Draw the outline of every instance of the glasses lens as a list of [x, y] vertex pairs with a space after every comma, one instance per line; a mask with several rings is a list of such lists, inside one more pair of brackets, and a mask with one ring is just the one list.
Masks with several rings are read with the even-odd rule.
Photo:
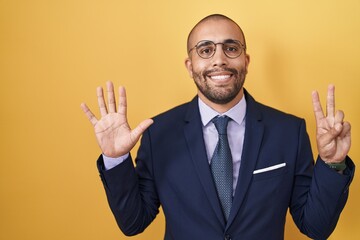
[[199, 56], [203, 58], [211, 58], [213, 55], [216, 48], [216, 46], [213, 42], [209, 41], [202, 41], [198, 43], [196, 47], [196, 50]]
[[228, 42], [223, 44], [223, 50], [226, 55], [230, 58], [235, 58], [241, 55], [242, 51], [242, 48], [239, 42]]

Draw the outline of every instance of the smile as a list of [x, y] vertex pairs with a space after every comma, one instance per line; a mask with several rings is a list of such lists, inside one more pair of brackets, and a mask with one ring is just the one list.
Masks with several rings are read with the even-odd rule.
[[230, 75], [215, 75], [213, 76], [208, 76], [213, 80], [226, 80], [230, 78], [232, 76]]

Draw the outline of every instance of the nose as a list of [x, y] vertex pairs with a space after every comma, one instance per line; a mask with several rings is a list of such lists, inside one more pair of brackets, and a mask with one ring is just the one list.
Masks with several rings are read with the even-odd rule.
[[221, 44], [216, 44], [216, 50], [212, 58], [212, 63], [213, 67], [218, 66], [223, 66], [228, 64], [228, 58], [225, 54], [223, 50], [223, 45]]

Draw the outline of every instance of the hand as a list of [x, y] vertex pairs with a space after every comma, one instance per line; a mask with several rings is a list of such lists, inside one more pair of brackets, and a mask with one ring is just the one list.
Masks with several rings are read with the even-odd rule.
[[98, 144], [102, 151], [102, 153], [109, 157], [119, 157], [128, 153], [135, 145], [144, 131], [153, 123], [153, 119], [147, 119], [142, 122], [135, 128], [131, 130], [127, 120], [127, 104], [125, 88], [119, 86], [119, 103], [117, 112], [116, 110], [116, 103], [113, 84], [112, 82], [107, 82], [108, 109], [105, 103], [102, 86], [97, 88], [97, 93], [98, 103], [101, 115], [101, 119], [98, 120], [85, 103], [80, 104], [82, 109], [92, 124], [95, 132]]
[[312, 99], [313, 105], [316, 121], [317, 130], [316, 131], [316, 136], [318, 151], [321, 159], [328, 163], [339, 163], [345, 160], [345, 158], [349, 151], [351, 143], [351, 126], [349, 122], [344, 122], [344, 114], [341, 110], [335, 111], [335, 102], [334, 93], [335, 89], [334, 85], [328, 85], [327, 102], [327, 115], [325, 116], [322, 109], [319, 99], [318, 92], [314, 91], [312, 93]]

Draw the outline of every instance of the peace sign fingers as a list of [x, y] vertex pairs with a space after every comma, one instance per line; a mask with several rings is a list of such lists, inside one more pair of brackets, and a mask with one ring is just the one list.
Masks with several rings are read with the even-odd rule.
[[335, 98], [334, 94], [335, 90], [334, 84], [333, 86], [332, 84], [328, 86], [327, 99], [327, 116], [330, 117], [334, 117], [335, 115]]
[[325, 118], [321, 104], [319, 97], [319, 95], [317, 91], [313, 91], [312, 94], [312, 100], [314, 113], [315, 115], [316, 123], [319, 127], [320, 122]]
[[335, 89], [334, 85], [329, 85], [327, 93], [326, 110], [326, 114], [325, 116], [319, 99], [319, 95], [317, 91], [312, 91], [312, 98], [313, 106], [316, 122], [317, 133], [316, 135], [319, 154], [321, 158], [326, 162], [339, 162], [343, 161], [349, 150], [351, 141], [350, 136], [350, 124], [344, 121], [344, 114], [342, 110], [335, 111]]

